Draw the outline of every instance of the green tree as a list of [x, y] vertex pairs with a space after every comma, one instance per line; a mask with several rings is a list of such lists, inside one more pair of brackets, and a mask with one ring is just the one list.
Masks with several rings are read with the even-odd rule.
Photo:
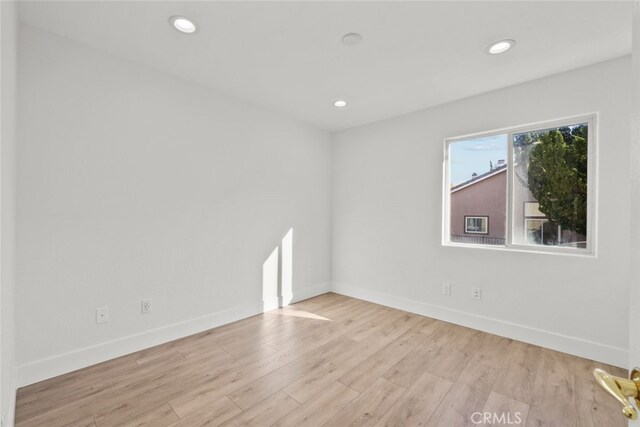
[[566, 230], [571, 230], [585, 236], [587, 232], [587, 145], [588, 138], [586, 125], [576, 125], [527, 135], [522, 141], [521, 149], [526, 147], [528, 152], [527, 182], [530, 191], [539, 203], [539, 210], [544, 213], [550, 222], [560, 226]]

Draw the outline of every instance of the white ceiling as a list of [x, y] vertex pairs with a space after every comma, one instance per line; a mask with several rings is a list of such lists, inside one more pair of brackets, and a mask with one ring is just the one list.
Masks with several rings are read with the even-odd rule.
[[[334, 131], [394, 116], [628, 54], [631, 50], [631, 2], [557, 2], [483, 2], [306, 2], [186, 2], [150, 1], [124, 2], [109, 1], [95, 2], [23, 1], [20, 5], [21, 20], [33, 26], [194, 81], [214, 89], [330, 131]], [[182, 35], [168, 26], [168, 18], [173, 15], [185, 15], [198, 22], [199, 30], [196, 35]], [[490, 42], [505, 38], [515, 39], [518, 43], [513, 50], [503, 55], [489, 56], [484, 51]], [[357, 47], [346, 47], [339, 40], [348, 32], [360, 32], [365, 40]], [[332, 100], [343, 97], [350, 102], [347, 108], [339, 110], [332, 106]]]

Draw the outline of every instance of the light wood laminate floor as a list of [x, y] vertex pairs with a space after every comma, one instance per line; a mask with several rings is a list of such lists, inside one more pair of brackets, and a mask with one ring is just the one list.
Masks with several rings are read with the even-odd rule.
[[593, 427], [626, 426], [618, 405], [594, 384], [590, 371], [597, 366], [624, 377], [621, 369], [467, 328], [331, 293], [87, 368], [19, 389], [17, 404], [17, 426], [219, 426], [421, 426], [453, 427], [474, 425], [471, 418], [474, 412], [502, 413], [524, 426]]

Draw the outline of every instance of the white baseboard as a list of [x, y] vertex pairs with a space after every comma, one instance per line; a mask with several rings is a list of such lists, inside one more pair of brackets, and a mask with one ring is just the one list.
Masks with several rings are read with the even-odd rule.
[[294, 293], [288, 293], [278, 297], [271, 297], [263, 298], [263, 310], [267, 311], [291, 304], [326, 293], [331, 292], [331, 283], [329, 282], [304, 289], [298, 290]]
[[[128, 354], [233, 322], [244, 319], [271, 309], [263, 306], [262, 301], [239, 306], [197, 318], [188, 320], [91, 346], [82, 348], [24, 364], [19, 366], [17, 372], [17, 386], [21, 387]], [[302, 289], [291, 295], [292, 301], [297, 301], [330, 292], [331, 288], [330, 282]]]
[[562, 352], [620, 367], [626, 367], [628, 362], [628, 350], [553, 332], [452, 309], [406, 298], [339, 283], [332, 283], [332, 292], [356, 298], [413, 313], [445, 321], [478, 330]]
[[310, 287], [296, 291], [295, 293], [291, 295], [291, 303], [294, 303], [320, 295], [327, 293], [332, 291], [332, 282], [327, 282], [321, 284]]
[[95, 345], [82, 348], [18, 366], [18, 386], [21, 387], [121, 356], [216, 327], [258, 314], [263, 311], [261, 303], [255, 303], [235, 307], [219, 312], [139, 333]]
[[10, 380], [8, 404], [6, 408], [3, 407], [4, 410], [1, 415], [2, 417], [2, 422], [0, 422], [2, 427], [13, 427], [15, 423], [16, 398], [17, 392], [17, 369], [13, 369], [13, 371]]

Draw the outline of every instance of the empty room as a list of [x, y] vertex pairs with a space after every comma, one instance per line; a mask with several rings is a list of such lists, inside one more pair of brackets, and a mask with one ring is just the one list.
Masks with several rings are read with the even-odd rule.
[[600, 1], [233, 1], [1, 0], [0, 5], [0, 427], [221, 426], [430, 426], [617, 427], [640, 426], [640, 313], [640, 0]]

